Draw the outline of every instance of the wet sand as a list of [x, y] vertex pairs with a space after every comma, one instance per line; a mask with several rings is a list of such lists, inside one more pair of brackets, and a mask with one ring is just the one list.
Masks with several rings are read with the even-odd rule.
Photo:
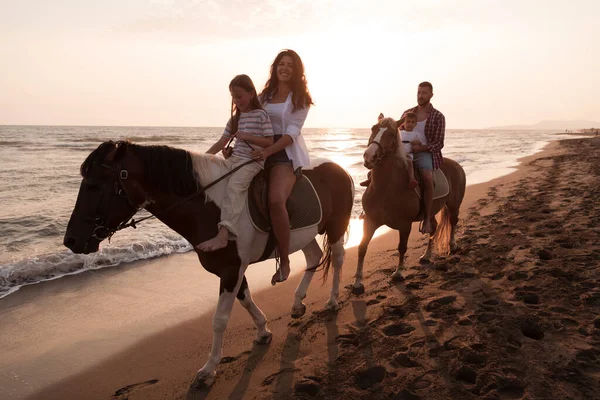
[[[516, 173], [485, 183], [468, 187], [458, 231], [460, 250], [452, 256], [435, 256], [432, 264], [419, 265], [418, 258], [425, 248], [425, 239], [415, 232], [411, 238], [403, 282], [393, 283], [388, 280], [397, 262], [397, 234], [393, 231], [372, 241], [365, 265], [365, 295], [353, 296], [346, 290], [341, 291], [341, 309], [336, 313], [321, 312], [331, 286], [314, 281], [305, 301], [309, 308], [305, 316], [297, 320], [290, 319], [291, 304], [300, 276], [294, 276], [286, 283], [253, 294], [256, 302], [269, 319], [274, 341], [268, 346], [252, 346], [255, 330], [248, 314], [237, 303], [225, 335], [224, 357], [215, 384], [206, 391], [190, 391], [190, 383], [206, 359], [212, 338], [211, 313], [198, 316], [193, 300], [206, 287], [194, 254], [169, 257], [160, 268], [147, 262], [135, 267], [99, 271], [24, 288], [0, 302], [0, 346], [7, 350], [0, 363], [0, 382], [18, 382], [18, 386], [0, 385], [0, 397], [40, 399], [286, 399], [290, 398], [355, 399], [365, 398], [426, 399], [589, 399], [600, 398], [600, 206], [597, 199], [600, 194], [600, 140], [591, 138], [553, 142], [542, 152], [525, 159]], [[356, 247], [347, 251], [341, 286], [351, 283], [356, 264]], [[9, 397], [2, 388], [18, 389]], [[82, 362], [78, 370], [71, 363]]]

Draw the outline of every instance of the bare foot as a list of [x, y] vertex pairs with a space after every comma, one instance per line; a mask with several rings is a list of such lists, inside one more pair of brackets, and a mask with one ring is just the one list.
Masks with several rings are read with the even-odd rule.
[[277, 283], [283, 282], [286, 281], [289, 276], [290, 272], [289, 259], [286, 263], [282, 261], [279, 268], [273, 276], [271, 282], [273, 286]]
[[226, 247], [228, 243], [228, 239], [227, 235], [218, 234], [218, 235], [211, 239], [201, 243], [194, 247], [204, 252], [212, 252], [222, 248]]
[[428, 218], [424, 220], [422, 226], [420, 230], [421, 233], [426, 234], [430, 234], [431, 232], [431, 223], [429, 218]]

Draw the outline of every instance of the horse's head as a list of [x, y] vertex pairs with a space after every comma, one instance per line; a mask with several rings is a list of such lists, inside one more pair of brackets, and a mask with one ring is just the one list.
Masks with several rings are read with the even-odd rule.
[[395, 154], [398, 148], [399, 141], [398, 122], [391, 118], [384, 118], [371, 128], [372, 133], [371, 134], [368, 142], [368, 146], [363, 155], [364, 165], [366, 168], [371, 169], [376, 165], [389, 156]]
[[137, 176], [141, 167], [134, 157], [128, 156], [128, 142], [110, 142], [103, 143], [87, 157], [81, 166], [80, 172], [83, 177], [75, 206], [68, 224], [63, 244], [75, 253], [89, 254], [98, 250], [100, 242], [114, 233], [118, 226], [129, 219], [136, 212], [143, 201], [143, 197], [130, 181], [133, 174]]

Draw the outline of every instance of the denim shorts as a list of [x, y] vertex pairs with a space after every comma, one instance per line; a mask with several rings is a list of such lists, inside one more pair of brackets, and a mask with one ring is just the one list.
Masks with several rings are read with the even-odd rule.
[[416, 152], [418, 153], [414, 153], [414, 161], [418, 169], [425, 170], [433, 170], [433, 161], [432, 154], [429, 152]]
[[[265, 163], [265, 169], [268, 169], [275, 165], [288, 165], [293, 169], [293, 162], [289, 158], [284, 148], [283, 149], [275, 153], [268, 157]], [[302, 175], [302, 168], [298, 167], [294, 172], [297, 179]], [[281, 138], [281, 135], [275, 135], [275, 142]]]

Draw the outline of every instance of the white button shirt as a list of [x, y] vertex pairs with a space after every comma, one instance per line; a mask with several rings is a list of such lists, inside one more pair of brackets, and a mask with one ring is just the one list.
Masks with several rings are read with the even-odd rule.
[[293, 111], [292, 95], [291, 91], [283, 104], [271, 104], [267, 102], [263, 106], [271, 120], [274, 135], [289, 135], [294, 141], [284, 149], [288, 157], [292, 162], [294, 171], [300, 167], [308, 167], [310, 164], [310, 157], [303, 137], [301, 131], [309, 111], [309, 106]]

